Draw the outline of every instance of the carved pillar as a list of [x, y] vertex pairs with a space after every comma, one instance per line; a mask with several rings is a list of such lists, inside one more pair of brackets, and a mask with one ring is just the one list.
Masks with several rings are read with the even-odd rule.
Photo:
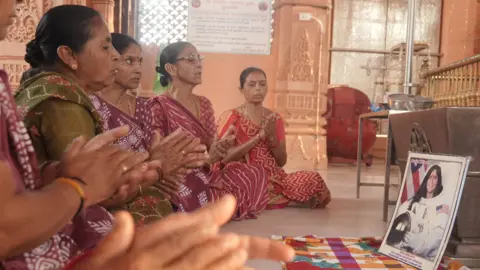
[[24, 0], [23, 3], [19, 4], [17, 14], [18, 17], [13, 25], [8, 30], [8, 34], [6, 40], [0, 42], [0, 68], [7, 71], [9, 75], [9, 80], [14, 89], [18, 87], [22, 73], [28, 69], [29, 65], [24, 61], [25, 49], [26, 43], [27, 43], [34, 38], [36, 27], [42, 15], [51, 8], [60, 5], [69, 4], [86, 5], [86, 0]]
[[93, 8], [99, 12], [104, 18], [110, 31], [112, 32], [116, 29], [114, 27], [115, 7], [115, 1], [113, 0], [92, 0]]
[[[328, 48], [330, 43], [331, 7], [331, 0], [281, 0], [276, 3], [276, 41], [277, 75], [274, 93], [274, 109], [284, 117], [287, 137], [287, 149], [289, 158], [287, 166], [298, 169], [326, 169], [328, 161], [326, 154], [326, 140], [324, 126], [326, 122], [322, 115], [326, 109], [326, 97], [329, 68], [329, 59]], [[306, 21], [300, 21], [300, 13], [310, 13], [313, 19]]]
[[25, 48], [26, 43], [33, 39], [38, 21], [42, 14], [44, 4], [43, 0], [26, 0], [17, 6], [17, 15], [18, 17], [13, 25], [9, 27], [6, 40], [0, 42], [0, 68], [6, 70], [9, 75], [9, 80], [14, 89], [19, 85], [20, 79], [23, 72], [30, 67], [24, 62]]

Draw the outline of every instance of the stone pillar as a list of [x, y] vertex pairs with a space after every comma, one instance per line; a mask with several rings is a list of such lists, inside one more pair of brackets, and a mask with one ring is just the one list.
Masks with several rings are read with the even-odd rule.
[[443, 55], [440, 64], [445, 65], [474, 55], [479, 52], [478, 50], [480, 45], [478, 41], [479, 37], [477, 33], [480, 33], [478, 29], [480, 22], [480, 4], [479, 0], [464, 0], [460, 1], [454, 0], [443, 0], [443, 8], [441, 34], [441, 52]]
[[[326, 97], [329, 68], [329, 48], [331, 37], [331, 0], [282, 0], [276, 1], [275, 46], [273, 52], [277, 60], [277, 74], [275, 88], [273, 92], [274, 110], [278, 112], [284, 117], [287, 137], [287, 151], [289, 157], [287, 167], [298, 169], [326, 169], [328, 161], [326, 153], [325, 119], [322, 115], [326, 109]], [[313, 18], [306, 21], [300, 20], [300, 13], [308, 13]]]
[[22, 73], [29, 68], [29, 65], [24, 61], [25, 49], [25, 45], [34, 38], [36, 26], [43, 14], [51, 8], [60, 5], [68, 4], [85, 5], [87, 0], [24, 0], [23, 3], [19, 4], [17, 10], [17, 14], [18, 18], [13, 25], [9, 27], [6, 40], [0, 42], [0, 68], [6, 70], [9, 75], [9, 82], [15, 89], [19, 84]]
[[110, 31], [112, 32], [114, 31], [114, 27], [115, 7], [115, 1], [113, 0], [93, 0], [92, 2], [93, 8], [99, 12], [103, 17], [105, 20]]
[[475, 38], [474, 53], [476, 54], [480, 54], [480, 0], [477, 0], [476, 5], [476, 25]]

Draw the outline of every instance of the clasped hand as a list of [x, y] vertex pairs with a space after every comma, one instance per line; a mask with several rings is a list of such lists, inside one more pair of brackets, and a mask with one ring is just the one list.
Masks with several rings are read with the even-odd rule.
[[211, 147], [209, 152], [210, 156], [210, 164], [214, 164], [214, 163], [223, 159], [227, 156], [228, 152], [235, 144], [235, 128], [234, 126], [230, 126], [223, 136], [219, 138], [217, 136], [214, 140]]
[[157, 187], [161, 189], [167, 197], [176, 195], [181, 183], [184, 182], [186, 176], [194, 169], [204, 166], [207, 162], [209, 157], [206, 153], [207, 147], [201, 144], [199, 139], [180, 129], [176, 129], [178, 130], [163, 138], [156, 132], [150, 149], [149, 170], [156, 172], [156, 178], [153, 179]]
[[262, 126], [259, 134], [261, 140], [266, 142], [269, 147], [274, 147], [278, 145], [278, 141], [276, 133], [276, 123], [277, 119], [276, 114], [273, 113], [266, 117], [266, 118]]
[[87, 184], [85, 188], [88, 199], [86, 206], [107, 200], [117, 202], [126, 200], [136, 194], [140, 186], [152, 185], [160, 180], [164, 191], [170, 194], [176, 192], [179, 184], [191, 170], [204, 165], [208, 159], [205, 146], [200, 144], [199, 140], [179, 129], [163, 139], [158, 133], [154, 137], [150, 151], [143, 153], [122, 150], [119, 146], [113, 144], [117, 139], [126, 135], [129, 129], [127, 125], [119, 128], [113, 129], [99, 135], [87, 142], [84, 138], [79, 138], [74, 141], [67, 150], [58, 166], [60, 176], [72, 176], [82, 178]]

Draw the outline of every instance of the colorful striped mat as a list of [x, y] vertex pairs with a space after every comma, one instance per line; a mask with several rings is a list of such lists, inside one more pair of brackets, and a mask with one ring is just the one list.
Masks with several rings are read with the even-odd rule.
[[[272, 236], [272, 239], [281, 241], [293, 247], [296, 251], [296, 256], [293, 262], [283, 263], [283, 270], [305, 270], [328, 269], [392, 269], [396, 270], [409, 269], [416, 269], [376, 252], [381, 243], [382, 238], [367, 237], [363, 238], [342, 237], [340, 238], [321, 238], [313, 236], [297, 237]], [[464, 270], [468, 268], [457, 262], [444, 257], [443, 264], [437, 269], [448, 270]]]

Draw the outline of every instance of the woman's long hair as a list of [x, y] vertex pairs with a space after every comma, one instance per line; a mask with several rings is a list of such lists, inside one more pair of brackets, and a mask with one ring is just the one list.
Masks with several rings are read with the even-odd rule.
[[427, 186], [428, 180], [432, 172], [435, 171], [437, 172], [437, 177], [438, 179], [437, 184], [434, 191], [434, 197], [435, 197], [440, 194], [443, 190], [442, 178], [441, 167], [438, 165], [434, 165], [429, 168], [423, 179], [422, 183], [420, 187], [415, 194], [408, 208], [409, 212], [410, 211], [414, 203], [415, 203], [419, 202], [421, 198], [426, 198], [427, 192]]

